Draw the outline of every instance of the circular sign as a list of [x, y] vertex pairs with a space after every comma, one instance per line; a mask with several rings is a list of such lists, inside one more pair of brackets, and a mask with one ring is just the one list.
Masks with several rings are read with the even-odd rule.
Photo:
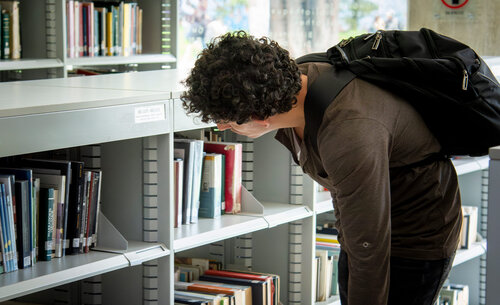
[[443, 4], [449, 8], [453, 9], [457, 9], [462, 7], [466, 5], [467, 4], [469, 0], [441, 0]]

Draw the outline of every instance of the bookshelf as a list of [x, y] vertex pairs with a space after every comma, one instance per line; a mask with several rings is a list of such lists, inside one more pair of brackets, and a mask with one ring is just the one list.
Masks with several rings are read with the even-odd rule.
[[[142, 54], [129, 56], [102, 56], [70, 58], [68, 54], [67, 37], [67, 21], [66, 0], [53, 0], [41, 1], [19, 0], [20, 24], [21, 22], [20, 34], [22, 53], [21, 59], [11, 60], [0, 60], [0, 71], [23, 71], [20, 79], [38, 79], [58, 77], [67, 77], [69, 70], [79, 67], [120, 67], [120, 71], [127, 70], [127, 65], [137, 70], [154, 70], [166, 67], [175, 67], [177, 50], [176, 45], [176, 31], [177, 27], [176, 2], [167, 0], [156, 0], [152, 1], [142, 0], [135, 1], [143, 11], [143, 43]], [[108, 3], [120, 3], [119, 0], [111, 2]]]

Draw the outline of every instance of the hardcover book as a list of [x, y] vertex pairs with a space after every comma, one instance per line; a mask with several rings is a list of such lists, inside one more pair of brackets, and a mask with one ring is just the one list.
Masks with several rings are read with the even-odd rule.
[[221, 205], [222, 171], [222, 154], [207, 154], [204, 158], [203, 166], [199, 213], [199, 217], [210, 218], [216, 218], [221, 216]]
[[241, 199], [242, 177], [242, 143], [214, 142], [205, 142], [204, 149], [207, 153], [216, 153], [225, 155], [225, 171], [224, 175], [225, 185], [225, 209], [226, 213], [237, 213], [241, 212]]

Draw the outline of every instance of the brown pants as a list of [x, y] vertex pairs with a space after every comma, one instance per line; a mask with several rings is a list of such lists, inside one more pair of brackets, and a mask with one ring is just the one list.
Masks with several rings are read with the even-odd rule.
[[[454, 256], [440, 260], [418, 260], [394, 257], [390, 258], [390, 284], [388, 305], [398, 305], [402, 304], [409, 305], [434, 305], [441, 288], [451, 269]], [[347, 254], [341, 250], [338, 265], [338, 274], [339, 292], [342, 305], [348, 305], [347, 292], [349, 274], [347, 261], [348, 259]]]

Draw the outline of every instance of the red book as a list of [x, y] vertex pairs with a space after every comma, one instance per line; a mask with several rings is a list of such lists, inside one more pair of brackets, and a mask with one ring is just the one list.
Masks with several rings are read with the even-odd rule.
[[242, 177], [242, 143], [216, 142], [204, 142], [204, 151], [208, 153], [216, 153], [225, 155], [225, 175], [224, 173], [225, 185], [224, 189], [225, 195], [225, 209], [226, 213], [237, 213], [241, 212], [241, 199]]

